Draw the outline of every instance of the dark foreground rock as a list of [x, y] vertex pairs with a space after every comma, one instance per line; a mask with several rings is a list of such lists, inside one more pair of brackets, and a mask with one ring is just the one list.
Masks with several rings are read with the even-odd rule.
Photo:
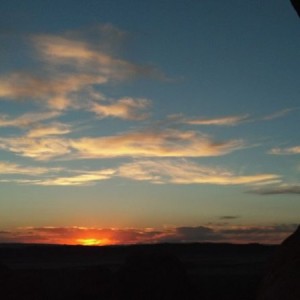
[[291, 2], [297, 12], [299, 17], [300, 17], [300, 0], [291, 0]]
[[294, 233], [283, 242], [272, 260], [270, 264], [269, 270], [263, 282], [262, 287], [259, 293], [258, 300], [300, 300], [300, 225], [295, 233]]

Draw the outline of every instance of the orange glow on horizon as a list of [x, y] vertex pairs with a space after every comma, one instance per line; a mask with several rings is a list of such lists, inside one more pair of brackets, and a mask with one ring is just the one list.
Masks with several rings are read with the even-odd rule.
[[75, 240], [81, 245], [86, 246], [96, 246], [107, 245], [112, 244], [110, 240], [108, 239], [102, 239], [90, 238], [87, 238], [83, 239], [79, 239]]

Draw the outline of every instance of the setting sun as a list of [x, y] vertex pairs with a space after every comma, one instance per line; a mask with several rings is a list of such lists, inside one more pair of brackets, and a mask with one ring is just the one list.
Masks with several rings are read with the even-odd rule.
[[98, 245], [98, 246], [102, 245], [106, 245], [110, 244], [108, 239], [97, 239], [91, 238], [89, 239], [78, 239], [77, 241], [80, 245], [89, 246], [94, 246]]

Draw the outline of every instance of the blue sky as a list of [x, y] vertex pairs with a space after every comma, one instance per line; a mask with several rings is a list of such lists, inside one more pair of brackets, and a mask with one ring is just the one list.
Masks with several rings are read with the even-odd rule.
[[80, 243], [85, 239], [97, 244], [174, 241], [278, 242], [293, 230], [299, 221], [300, 134], [296, 127], [299, 122], [300, 25], [299, 20], [289, 1], [277, 0], [270, 4], [259, 1], [243, 3], [239, 1], [115, 1], [1, 1], [0, 8], [4, 13], [0, 22], [0, 156], [0, 241]]

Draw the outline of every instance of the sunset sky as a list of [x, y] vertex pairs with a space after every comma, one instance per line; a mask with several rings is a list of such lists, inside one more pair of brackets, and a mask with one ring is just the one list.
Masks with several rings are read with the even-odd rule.
[[300, 20], [288, 0], [259, 1], [221, 0], [184, 1], [180, 0], [127, 0], [79, 0], [41, 1], [1, 0], [0, 8], [0, 242], [22, 242], [97, 245], [166, 242], [246, 242], [278, 243], [290, 234], [300, 221], [300, 129], [300, 58]]

